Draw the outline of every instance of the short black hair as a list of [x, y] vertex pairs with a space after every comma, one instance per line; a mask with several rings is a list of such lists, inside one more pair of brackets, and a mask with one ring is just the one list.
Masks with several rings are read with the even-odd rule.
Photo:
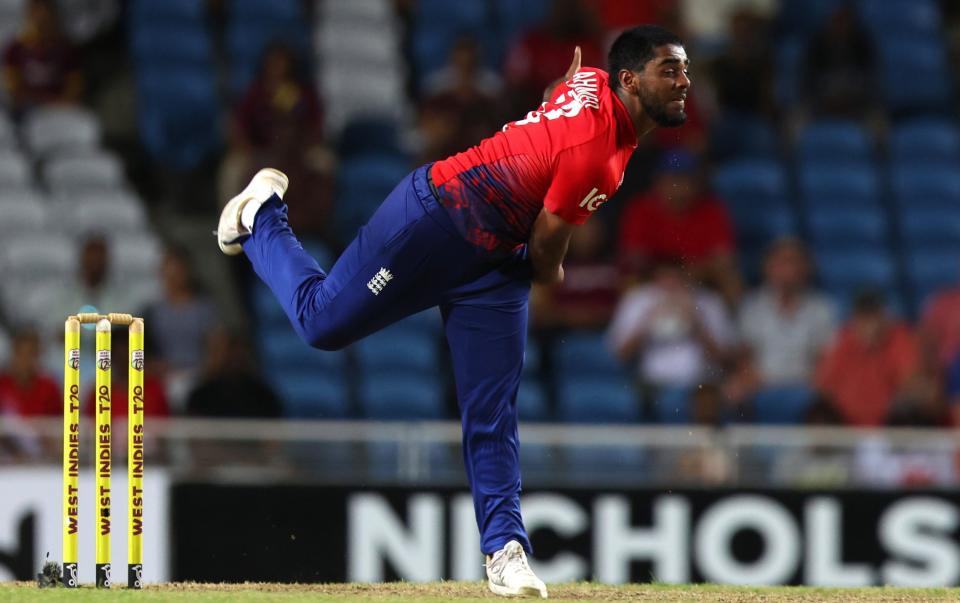
[[610, 77], [610, 85], [614, 90], [620, 87], [618, 74], [621, 69], [634, 70], [638, 71], [643, 69], [646, 63], [654, 57], [656, 48], [665, 45], [684, 45], [678, 36], [672, 32], [656, 25], [640, 25], [625, 31], [619, 35], [612, 45], [608, 55], [608, 69]]

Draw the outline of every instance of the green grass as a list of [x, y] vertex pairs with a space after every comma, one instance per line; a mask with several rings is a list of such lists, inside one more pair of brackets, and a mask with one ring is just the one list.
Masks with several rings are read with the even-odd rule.
[[[33, 583], [0, 583], [0, 601], [23, 602], [78, 602], [149, 601], [154, 602], [183, 601], [243, 603], [256, 601], [297, 602], [381, 602], [385, 603], [442, 602], [487, 602], [501, 600], [486, 590], [485, 584], [480, 582], [442, 582], [426, 584], [392, 583], [367, 585], [355, 584], [307, 585], [287, 584], [204, 584], [182, 583], [151, 586], [139, 592], [116, 587], [108, 591], [85, 587], [75, 590], [60, 588], [40, 590]], [[960, 595], [959, 589], [917, 589], [895, 588], [825, 589], [802, 587], [779, 587], [759, 588], [705, 585], [636, 585], [608, 586], [589, 583], [550, 585], [550, 600], [588, 602], [615, 601], [643, 601], [671, 603], [690, 602], [761, 602], [765, 603], [834, 601], [841, 602], [883, 602], [956, 601]]]

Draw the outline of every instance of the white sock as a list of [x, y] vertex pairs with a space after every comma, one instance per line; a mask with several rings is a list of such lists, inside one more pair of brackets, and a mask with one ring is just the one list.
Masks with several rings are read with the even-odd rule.
[[242, 226], [252, 233], [256, 214], [264, 202], [256, 199], [252, 199], [246, 203], [241, 212], [240, 221]]

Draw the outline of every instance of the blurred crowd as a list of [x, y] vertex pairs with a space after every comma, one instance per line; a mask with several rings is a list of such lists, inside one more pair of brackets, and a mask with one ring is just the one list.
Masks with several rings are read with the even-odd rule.
[[[584, 65], [603, 67], [608, 43], [622, 27], [645, 22], [661, 23], [688, 41], [693, 84], [685, 127], [658, 131], [641, 142], [617, 199], [573, 235], [561, 285], [534, 288], [531, 299], [531, 339], [539, 343], [551, 371], [550, 351], [571, 332], [597, 333], [633, 377], [639, 405], [677, 388], [689, 392], [692, 422], [714, 425], [758, 420], [758, 399], [803, 397], [790, 421], [853, 426], [948, 426], [960, 423], [960, 285], [933, 292], [918, 308], [900, 308], [884, 289], [867, 282], [846, 300], [821, 289], [816, 256], [803, 232], [782, 232], [746, 249], [727, 201], [711, 186], [713, 168], [739, 133], [719, 128], [743, 114], [776, 125], [786, 137], [814, 119], [852, 119], [880, 133], [896, 119], [879, 99], [878, 51], [851, 3], [841, 2], [817, 24], [803, 48], [795, 102], [787, 107], [777, 96], [777, 41], [790, 26], [776, 0], [552, 0], [539, 21], [510, 37], [493, 63], [486, 39], [470, 31], [457, 36], [440, 67], [422, 74], [409, 54], [416, 31], [417, 0], [397, 0], [393, 9], [404, 30], [404, 62], [410, 66], [405, 99], [414, 109], [397, 136], [411, 167], [463, 150], [536, 106], [545, 86], [565, 70], [575, 45], [582, 47]], [[165, 249], [157, 277], [160, 287], [153, 299], [130, 299], [124, 284], [110, 280], [111, 248], [102, 234], [92, 233], [83, 240], [74, 276], [55, 297], [60, 310], [50, 324], [3, 324], [4, 369], [0, 374], [0, 415], [60, 415], [59, 371], [61, 318], [82, 308], [139, 308], [147, 320], [148, 415], [282, 416], [285, 403], [259, 372], [251, 320], [229, 325], [195, 269], [196, 250], [172, 243]], [[167, 200], [154, 191], [177, 191], [172, 212], [209, 225], [221, 205], [263, 164], [286, 170], [294, 184], [287, 199], [294, 230], [336, 252], [354, 235], [337, 226], [341, 153], [356, 142], [327, 127], [326, 102], [311, 74], [311, 55], [281, 38], [265, 47], [254, 75], [232, 101], [220, 150], [192, 166], [175, 168], [138, 146], [136, 133], [124, 135], [122, 122], [111, 129], [130, 175], [154, 212], [169, 211]], [[91, 104], [125, 78], [125, 3], [28, 0], [22, 26], [3, 51], [4, 105], [15, 122], [39, 105]], [[85, 3], [103, 17], [80, 38], [64, 26]], [[960, 11], [943, 2], [945, 39], [960, 38]], [[215, 30], [229, 0], [211, 0], [208, 9]], [[234, 278], [245, 291], [252, 287], [249, 271], [237, 263]], [[126, 345], [118, 331], [113, 353], [123, 355]], [[640, 416], [656, 420], [647, 408]], [[305, 15], [317, 9], [308, 1]]]

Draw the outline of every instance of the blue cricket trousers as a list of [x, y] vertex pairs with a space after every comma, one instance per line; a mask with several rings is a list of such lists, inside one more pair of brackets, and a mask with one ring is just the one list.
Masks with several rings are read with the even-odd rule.
[[531, 270], [524, 253], [503, 259], [474, 246], [457, 233], [444, 208], [438, 203], [427, 180], [428, 164], [402, 179], [327, 273], [301, 247], [287, 223], [285, 205], [275, 196], [257, 212], [252, 235], [242, 245], [258, 276], [268, 285], [284, 309], [298, 335], [313, 347], [335, 351], [402, 318], [434, 306], [440, 306], [452, 359], [462, 423], [462, 449], [484, 553], [489, 555], [515, 539], [529, 552], [530, 543], [522, 522], [518, 498], [521, 489], [516, 401], [525, 347]]

